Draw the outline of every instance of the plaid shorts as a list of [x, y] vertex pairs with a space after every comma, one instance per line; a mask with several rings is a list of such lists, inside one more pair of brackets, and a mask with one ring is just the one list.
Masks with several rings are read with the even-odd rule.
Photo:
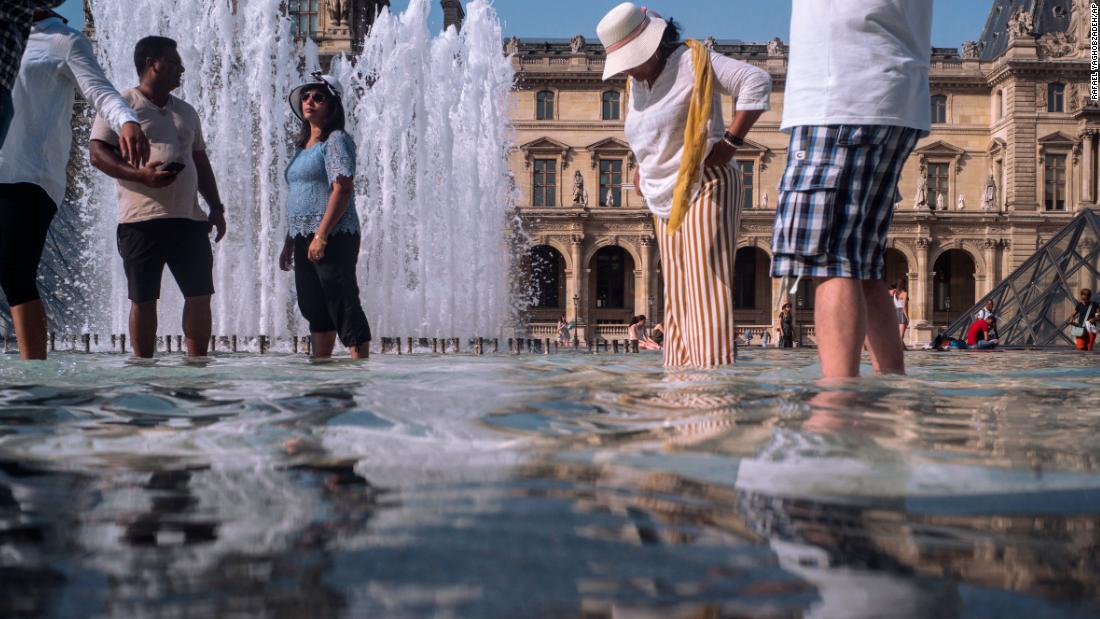
[[796, 126], [791, 131], [787, 165], [780, 183], [776, 220], [773, 235], [772, 277], [839, 277], [863, 280], [880, 279], [884, 276], [884, 251], [895, 204], [901, 200], [897, 186], [903, 165], [921, 135], [919, 130], [905, 127], [865, 125]]

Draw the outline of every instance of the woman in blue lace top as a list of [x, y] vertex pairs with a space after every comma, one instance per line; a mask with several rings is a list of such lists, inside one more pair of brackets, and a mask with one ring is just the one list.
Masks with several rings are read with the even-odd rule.
[[337, 335], [354, 359], [369, 357], [370, 328], [359, 298], [356, 264], [361, 239], [358, 219], [353, 202], [353, 181], [356, 163], [354, 142], [344, 131], [345, 118], [340, 82], [333, 77], [314, 74], [315, 81], [295, 88], [290, 95], [291, 108], [302, 123], [296, 151], [284, 174], [289, 187], [287, 212], [288, 232], [280, 258], [280, 269], [288, 271], [293, 267], [299, 307], [309, 326], [314, 358], [331, 357]]

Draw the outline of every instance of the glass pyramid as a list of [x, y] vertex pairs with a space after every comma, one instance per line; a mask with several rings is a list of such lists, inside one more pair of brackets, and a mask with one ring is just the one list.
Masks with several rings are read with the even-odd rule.
[[1001, 346], [1073, 346], [1074, 342], [1065, 320], [1073, 314], [1080, 288], [1091, 288], [1095, 301], [1100, 280], [1100, 214], [1086, 208], [1002, 282], [948, 328], [949, 336], [965, 339], [966, 332], [975, 315], [989, 300], [993, 300]]

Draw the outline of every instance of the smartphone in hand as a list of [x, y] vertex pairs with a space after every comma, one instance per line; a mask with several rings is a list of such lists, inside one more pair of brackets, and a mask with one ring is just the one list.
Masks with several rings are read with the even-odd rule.
[[187, 167], [186, 165], [180, 162], [171, 162], [164, 165], [160, 168], [160, 171], [166, 172], [174, 174], [178, 174]]

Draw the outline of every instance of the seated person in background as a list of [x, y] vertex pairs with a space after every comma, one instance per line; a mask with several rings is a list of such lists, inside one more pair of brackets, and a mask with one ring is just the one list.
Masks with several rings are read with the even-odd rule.
[[[996, 319], [996, 314], [994, 310], [994, 304], [993, 300], [988, 300], [986, 304], [975, 314], [975, 320], [983, 320], [991, 317], [994, 321], [994, 326]], [[995, 325], [990, 337], [996, 338], [997, 337]]]
[[657, 323], [654, 327], [650, 338], [653, 342], [659, 346], [662, 345], [664, 338], [663, 323]]
[[979, 349], [988, 349], [996, 347], [998, 342], [996, 338], [990, 337], [995, 328], [995, 321], [991, 316], [983, 319], [974, 321], [970, 326], [967, 333], [967, 343], [969, 347]]
[[646, 323], [646, 316], [643, 315], [633, 316], [628, 331], [628, 337], [631, 342], [638, 341], [638, 348], [649, 350], [660, 350], [661, 346], [652, 341], [647, 335], [645, 331]]

